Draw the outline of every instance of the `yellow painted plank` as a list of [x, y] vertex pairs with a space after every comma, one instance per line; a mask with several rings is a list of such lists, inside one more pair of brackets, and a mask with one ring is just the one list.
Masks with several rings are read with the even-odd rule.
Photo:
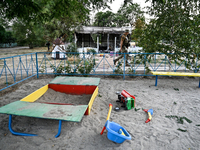
[[98, 93], [98, 85], [95, 90], [92, 95], [92, 96], [88, 105], [88, 115], [89, 115], [93, 104], [94, 100], [96, 97]]
[[153, 75], [162, 75], [175, 76], [189, 76], [196, 77], [200, 77], [200, 73], [195, 73], [181, 72], [152, 72]]
[[43, 95], [48, 89], [48, 84], [46, 85], [32, 93], [24, 98], [19, 101], [33, 102], [35, 101]]

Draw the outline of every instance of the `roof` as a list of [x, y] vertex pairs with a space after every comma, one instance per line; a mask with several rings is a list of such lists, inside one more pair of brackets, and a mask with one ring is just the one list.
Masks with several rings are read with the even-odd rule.
[[128, 29], [131, 34], [131, 27], [104, 27], [88, 26], [84, 26], [79, 29], [74, 30], [76, 31], [76, 33], [88, 34], [97, 33], [101, 34], [105, 33], [116, 34], [120, 34], [124, 33], [124, 31]]

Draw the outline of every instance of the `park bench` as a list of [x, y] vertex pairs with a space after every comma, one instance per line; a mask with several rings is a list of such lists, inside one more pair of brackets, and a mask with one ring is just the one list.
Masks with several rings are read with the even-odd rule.
[[154, 71], [150, 72], [154, 75], [156, 75], [155, 84], [155, 86], [157, 86], [157, 82], [158, 76], [182, 76], [195, 77], [199, 77], [199, 89], [200, 87], [200, 73], [196, 73], [182, 72], [152, 72]]

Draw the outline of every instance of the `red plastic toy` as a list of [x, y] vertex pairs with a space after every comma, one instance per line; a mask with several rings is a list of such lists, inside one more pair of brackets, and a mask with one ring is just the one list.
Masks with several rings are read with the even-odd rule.
[[128, 109], [128, 110], [135, 107], [135, 97], [127, 92], [128, 91], [123, 90], [121, 93], [117, 92], [116, 94], [118, 95], [118, 99], [117, 102], [119, 102], [123, 103], [123, 106], [121, 106], [126, 108], [124, 109]]

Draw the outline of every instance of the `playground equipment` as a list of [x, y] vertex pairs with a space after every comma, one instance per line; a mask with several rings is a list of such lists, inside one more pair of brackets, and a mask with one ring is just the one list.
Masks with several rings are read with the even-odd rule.
[[128, 91], [123, 90], [120, 94], [120, 92], [116, 92], [117, 96], [118, 94], [118, 98], [117, 102], [119, 102], [123, 103], [122, 107], [125, 107], [126, 110], [129, 110], [135, 107], [135, 97], [127, 92]]
[[112, 108], [112, 104], [109, 104], [109, 111], [107, 116], [107, 120], [104, 127], [103, 128], [101, 132], [101, 136], [106, 128], [108, 132], [107, 133], [107, 138], [112, 141], [117, 143], [121, 143], [120, 144], [124, 142], [126, 140], [131, 140], [131, 137], [127, 131], [122, 127], [118, 124], [114, 122], [110, 122], [109, 120]]
[[151, 121], [152, 117], [151, 115], [153, 115], [153, 109], [149, 109], [148, 111], [148, 109], [144, 109], [144, 111], [148, 113], [149, 118], [144, 122], [147, 123], [150, 121]]
[[[24, 133], [13, 131], [12, 128], [12, 115], [19, 116], [33, 117], [47, 119], [59, 120], [58, 132], [56, 136], [55, 135], [56, 138], [60, 136], [61, 130], [62, 121], [80, 122], [81, 121], [84, 114], [89, 116], [94, 100], [98, 93], [98, 86], [100, 79], [101, 78], [70, 77], [66, 77], [58, 76], [48, 84], [37, 90], [19, 101], [16, 101], [6, 105], [0, 108], [0, 113], [9, 114], [9, 129], [11, 133], [15, 135], [28, 136], [38, 136], [35, 134]], [[87, 94], [92, 95], [88, 104], [86, 105], [73, 105], [66, 103], [53, 103], [48, 102], [42, 103], [37, 102], [37, 101], [48, 89], [52, 89], [59, 92], [68, 94], [79, 95]]]
[[195, 77], [199, 77], [199, 89], [200, 87], [200, 73], [196, 73], [182, 72], [159, 72], [155, 71], [157, 72], [152, 71], [151, 73], [154, 75], [156, 75], [155, 84], [155, 86], [157, 86], [157, 82], [158, 76], [182, 76]]

